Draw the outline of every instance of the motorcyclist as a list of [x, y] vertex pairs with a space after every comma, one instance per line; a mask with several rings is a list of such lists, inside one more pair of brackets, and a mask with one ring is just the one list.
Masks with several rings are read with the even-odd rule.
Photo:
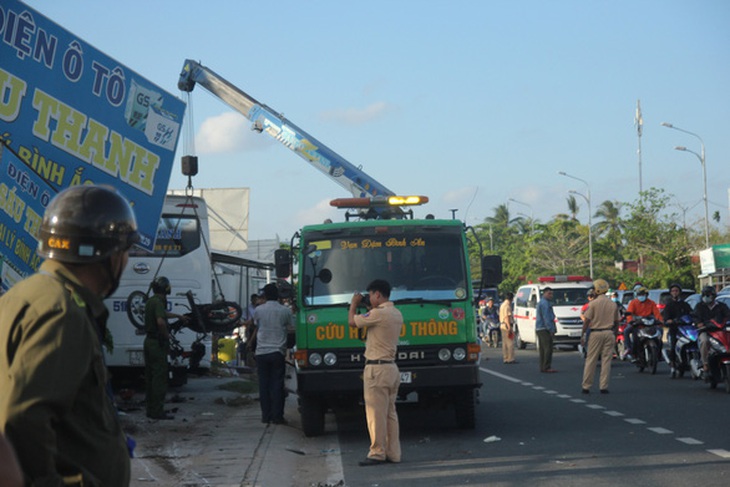
[[636, 318], [642, 318], [652, 316], [661, 324], [662, 317], [655, 302], [648, 298], [648, 292], [647, 288], [643, 286], [639, 286], [635, 291], [635, 298], [629, 304], [626, 311], [626, 326], [624, 330], [624, 342], [627, 346], [623, 358], [633, 359], [631, 353], [634, 349], [636, 341], [633, 320]]
[[682, 296], [682, 289], [680, 285], [676, 283], [672, 283], [669, 287], [669, 292], [671, 296], [671, 300], [666, 305], [662, 311], [662, 315], [664, 323], [668, 328], [669, 344], [669, 351], [670, 366], [674, 368], [676, 356], [675, 348], [677, 337], [677, 330], [680, 323], [680, 318], [691, 314], [692, 310], [688, 303], [685, 302]]
[[482, 313], [482, 315], [484, 326], [483, 332], [491, 346], [496, 347], [499, 345], [501, 333], [500, 331], [499, 312], [498, 308], [494, 304], [494, 300], [491, 296], [487, 301], [487, 303]]
[[714, 286], [708, 285], [702, 289], [701, 296], [701, 300], [695, 307], [693, 314], [693, 321], [699, 330], [698, 341], [703, 368], [706, 377], [709, 370], [709, 337], [707, 331], [703, 328], [713, 319], [722, 326], [730, 320], [730, 310], [727, 305], [716, 300], [716, 291]]

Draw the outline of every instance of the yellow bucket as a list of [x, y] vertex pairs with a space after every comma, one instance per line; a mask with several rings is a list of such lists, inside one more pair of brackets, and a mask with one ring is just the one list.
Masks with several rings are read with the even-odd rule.
[[236, 348], [236, 340], [231, 338], [222, 338], [218, 340], [218, 360], [227, 363], [235, 361], [237, 359]]

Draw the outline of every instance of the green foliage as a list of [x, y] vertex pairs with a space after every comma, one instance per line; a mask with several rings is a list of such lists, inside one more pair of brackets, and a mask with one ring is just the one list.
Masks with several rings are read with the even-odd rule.
[[[605, 201], [598, 206], [593, 217], [598, 221], [592, 226], [594, 276], [605, 278], [614, 288], [623, 282], [629, 287], [639, 280], [651, 288], [662, 288], [676, 281], [688, 288], [697, 288], [698, 264], [692, 262], [692, 255], [704, 246], [704, 231], [700, 224], [691, 230], [678, 223], [683, 220], [671, 209], [671, 196], [660, 189], [653, 188], [643, 192], [635, 202]], [[557, 215], [545, 224], [520, 218], [510, 218], [508, 205], [502, 204], [493, 209], [494, 213], [474, 228], [482, 243], [485, 254], [494, 253], [502, 256], [504, 279], [499, 291], [513, 291], [521, 284], [543, 275], [572, 274], [589, 275], [589, 262], [588, 227], [577, 220], [578, 207], [575, 200], [568, 199], [569, 214]], [[478, 248], [470, 238], [470, 255], [474, 279], [480, 278]], [[730, 230], [712, 229], [711, 242], [730, 242]], [[619, 268], [616, 264], [625, 261], [640, 261], [639, 273]]]

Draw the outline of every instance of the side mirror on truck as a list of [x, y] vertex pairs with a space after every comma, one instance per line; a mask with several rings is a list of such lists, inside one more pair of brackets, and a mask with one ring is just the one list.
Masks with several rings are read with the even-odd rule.
[[275, 272], [277, 278], [288, 278], [290, 275], [290, 268], [291, 264], [290, 251], [287, 249], [277, 249], [274, 254], [275, 264]]
[[498, 255], [487, 255], [482, 258], [481, 268], [482, 274], [482, 282], [486, 287], [497, 286], [503, 280], [502, 267], [502, 258]]

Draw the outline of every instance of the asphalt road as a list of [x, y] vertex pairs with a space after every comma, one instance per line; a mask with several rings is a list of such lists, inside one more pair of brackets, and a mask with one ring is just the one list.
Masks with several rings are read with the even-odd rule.
[[667, 364], [661, 362], [657, 375], [641, 373], [631, 363], [614, 361], [609, 395], [598, 394], [596, 384], [590, 395], [580, 394], [583, 360], [575, 351], [555, 351], [553, 365], [559, 373], [539, 374], [536, 350], [517, 350], [517, 365], [504, 365], [499, 350], [486, 348], [481, 366], [483, 385], [477, 410], [476, 430], [456, 430], [452, 411], [424, 411], [408, 404], [399, 408], [403, 463], [364, 467], [357, 464], [367, 454], [368, 440], [362, 411], [337, 414], [337, 429], [344, 482], [348, 487], [371, 486], [447, 486], [478, 485], [501, 486], [593, 486], [637, 485], [646, 486], [726, 485], [730, 482], [730, 397], [722, 388], [711, 390], [707, 384], [689, 379], [670, 380]]

